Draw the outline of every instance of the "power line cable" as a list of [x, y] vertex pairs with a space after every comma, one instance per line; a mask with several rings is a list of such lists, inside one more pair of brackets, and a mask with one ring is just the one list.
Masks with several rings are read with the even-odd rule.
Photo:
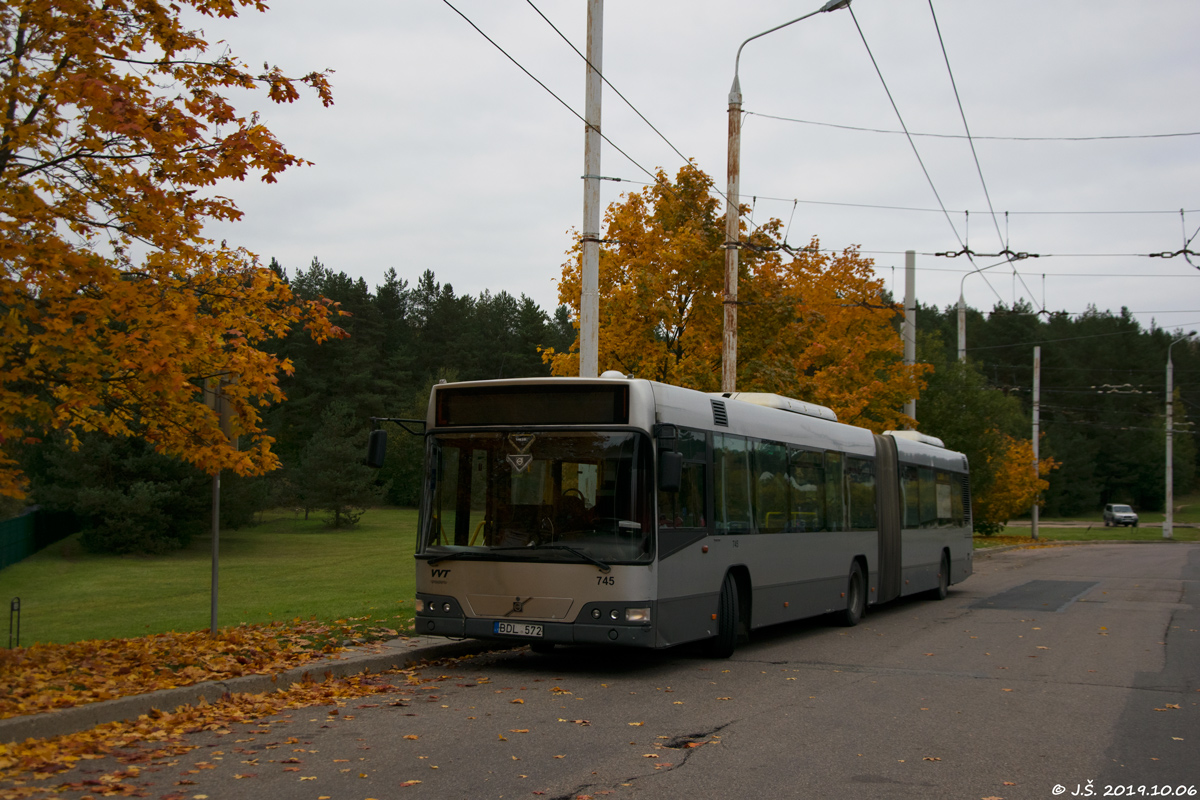
[[911, 136], [895, 101], [858, 21], [852, 5], [848, 7], [850, 14], [870, 59], [881, 82], [891, 105], [902, 127], [915, 156], [941, 210], [960, 245], [966, 247], [946, 208]]
[[[527, 69], [481, 29], [468, 17], [447, 0], [442, 1], [461, 17], [473, 28], [516, 66], [587, 126], [587, 120]], [[663, 182], [653, 173], [647, 169], [614, 143], [610, 138], [598, 130], [598, 135], [631, 163], [650, 177], [657, 185]]]
[[[1110, 333], [1048, 339], [1037, 340], [1008, 344], [966, 348], [970, 351], [977, 351], [1003, 349], [1017, 347], [1023, 347], [1069, 341], [1118, 336], [1124, 336], [1143, 333], [1142, 331], [1122, 331]], [[1200, 324], [1200, 322], [1189, 322], [1178, 326], [1183, 327]]]
[[[758, 199], [797, 204], [820, 205], [885, 210], [891, 210], [943, 214], [943, 209], [936, 208], [901, 206], [881, 204], [857, 203], [836, 201], [810, 200], [787, 197], [766, 196], [759, 194], [753, 196]], [[1174, 215], [1181, 213], [1179, 209], [1168, 209], [1164, 210], [1069, 210], [1047, 211], [1004, 211], [1006, 215], [1018, 216], [1031, 215]], [[608, 180], [631, 183], [637, 185], [653, 185], [646, 182], [631, 179], [617, 178], [609, 178]], [[1183, 210], [1187, 213], [1200, 213], [1200, 209]], [[973, 213], [968, 210], [962, 213]]]
[[600, 70], [595, 68], [588, 59], [531, 0], [526, 0], [532, 9], [557, 33], [586, 64], [598, 74], [602, 81], [612, 89], [629, 107], [641, 119], [686, 163], [691, 162], [688, 158], [631, 103], [608, 79]]
[[[935, 197], [963, 252], [974, 266], [974, 259], [973, 254], [960, 236], [944, 204], [928, 171], [912, 137], [908, 135], [908, 130], [888, 85], [859, 24], [853, 6], [846, 6], [854, 23], [874, 68], [882, 84], [891, 105], [906, 135], [907, 140]], [[993, 292], [1000, 296], [986, 276], [981, 274], [984, 282]]]
[[997, 218], [983, 174], [979, 159], [962, 104], [961, 99], [949, 60], [944, 41], [933, 5], [933, 0], [928, 0], [928, 3], [949, 78], [966, 135], [989, 210], [1000, 244], [1007, 249], [1007, 241], [1000, 231]]
[[[974, 140], [1042, 142], [1075, 142], [1154, 139], [1200, 136], [1200, 131], [1194, 132], [1179, 132], [1155, 134], [1079, 136], [1067, 137], [973, 135]], [[747, 111], [746, 114], [780, 121], [853, 131], [893, 135], [905, 135], [905, 131], [892, 130], [839, 124], [774, 115], [760, 112]], [[919, 132], [908, 132], [914, 137], [949, 139], [965, 139], [969, 137], [960, 134], [950, 134]]]

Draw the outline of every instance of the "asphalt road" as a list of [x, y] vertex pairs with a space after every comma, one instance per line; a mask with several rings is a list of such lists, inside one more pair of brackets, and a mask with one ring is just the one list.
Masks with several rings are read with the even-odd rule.
[[[1098, 796], [1168, 796], [1200, 786], [1200, 544], [1156, 543], [1015, 550], [978, 557], [975, 575], [953, 588], [946, 601], [905, 600], [871, 612], [856, 629], [839, 628], [822, 619], [760, 631], [728, 661], [707, 660], [695, 648], [655, 652], [568, 649], [540, 656], [521, 647], [422, 669], [417, 682], [384, 697], [350, 702], [333, 716], [326, 707], [303, 709], [224, 736], [207, 733], [189, 737], [202, 747], [171, 760], [144, 766], [136, 782], [150, 797], [275, 799], [506, 798], [1035, 798]], [[107, 759], [85, 763], [88, 772], [62, 776], [69, 781], [122, 767]]]

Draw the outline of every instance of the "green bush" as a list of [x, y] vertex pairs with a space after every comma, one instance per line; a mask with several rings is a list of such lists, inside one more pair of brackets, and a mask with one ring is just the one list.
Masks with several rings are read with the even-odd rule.
[[47, 510], [72, 512], [80, 522], [82, 546], [91, 551], [118, 554], [138, 553], [149, 554], [163, 553], [186, 546], [194, 534], [204, 531], [210, 517], [211, 479], [196, 468], [174, 458], [155, 453], [147, 443], [135, 439], [107, 437], [95, 434], [83, 436], [76, 451], [62, 443], [47, 445], [44, 470], [34, 479], [34, 496]]

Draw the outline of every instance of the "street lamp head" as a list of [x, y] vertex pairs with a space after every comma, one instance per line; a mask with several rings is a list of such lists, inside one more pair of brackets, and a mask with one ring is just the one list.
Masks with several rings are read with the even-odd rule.
[[849, 7], [851, 0], [830, 0], [819, 10], [823, 12], [827, 12]]

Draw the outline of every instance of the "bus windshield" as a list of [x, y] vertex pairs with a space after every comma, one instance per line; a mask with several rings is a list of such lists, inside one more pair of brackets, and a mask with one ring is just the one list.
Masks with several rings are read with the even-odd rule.
[[651, 559], [651, 494], [650, 443], [643, 433], [620, 431], [533, 431], [519, 432], [438, 433], [430, 436], [430, 491], [419, 551], [434, 558], [485, 558], [558, 561], [639, 562]]

